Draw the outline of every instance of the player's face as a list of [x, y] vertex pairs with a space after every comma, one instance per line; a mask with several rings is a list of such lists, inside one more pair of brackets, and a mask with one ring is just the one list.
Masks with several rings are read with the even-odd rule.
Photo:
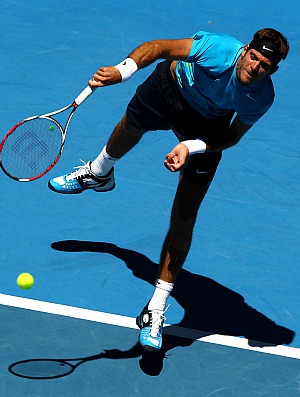
[[247, 85], [255, 83], [261, 80], [270, 73], [272, 66], [272, 62], [255, 49], [249, 49], [248, 44], [244, 49], [238, 62], [236, 73], [237, 78], [240, 84]]

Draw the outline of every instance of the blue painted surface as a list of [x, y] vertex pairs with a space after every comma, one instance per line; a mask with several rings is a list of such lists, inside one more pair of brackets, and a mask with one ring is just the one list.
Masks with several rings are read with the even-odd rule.
[[[2, 396], [33, 397], [61, 395], [70, 396], [75, 394], [84, 397], [99, 395], [118, 397], [126, 395], [151, 397], [155, 393], [161, 393], [169, 397], [178, 396], [242, 396], [246, 397], [261, 396], [271, 397], [278, 396], [294, 397], [298, 392], [299, 384], [299, 360], [295, 360], [198, 342], [192, 343], [186, 339], [165, 336], [164, 342], [165, 350], [165, 357], [143, 353], [137, 342], [137, 331], [80, 320], [18, 309], [1, 307], [1, 317], [5, 316], [19, 326], [12, 327], [10, 323], [1, 322], [0, 327], [1, 335], [10, 334], [9, 342], [2, 346], [1, 379], [0, 391]], [[34, 376], [34, 361], [43, 359], [64, 360], [77, 366], [71, 374], [59, 378], [55, 378], [62, 370], [52, 362], [44, 376], [52, 376], [52, 379], [27, 379]], [[19, 376], [13, 375], [8, 369], [17, 372]], [[21, 361], [28, 362], [17, 365]]]
[[[263, 7], [231, 0], [227, 3], [211, 1], [201, 2], [189, 1], [115, 2], [77, 1], [65, 4], [56, 0], [23, 2], [18, 0], [1, 2], [0, 25], [2, 60], [0, 68], [1, 107], [0, 111], [2, 136], [13, 125], [24, 117], [53, 110], [70, 103], [86, 85], [88, 79], [102, 64], [116, 64], [141, 42], [156, 38], [174, 38], [190, 36], [200, 28], [234, 35], [243, 41], [250, 40], [255, 30], [269, 25], [281, 31], [290, 39], [291, 53], [274, 78], [277, 99], [271, 110], [247, 135], [238, 146], [226, 152], [213, 184], [200, 211], [194, 235], [194, 241], [178, 286], [170, 300], [171, 305], [167, 313], [167, 323], [184, 323], [226, 331], [238, 312], [249, 314], [248, 307], [257, 312], [262, 324], [265, 320], [277, 331], [283, 327], [296, 333], [291, 346], [300, 347], [299, 330], [300, 319], [299, 300], [299, 173], [297, 80], [299, 73], [299, 49], [297, 45], [300, 33], [297, 17], [300, 10], [299, 2], [293, 0], [274, 8], [274, 1], [266, 0]], [[163, 168], [163, 158], [176, 142], [171, 133], [159, 132], [146, 135], [139, 145], [118, 164], [116, 172], [117, 189], [104, 195], [91, 192], [71, 197], [56, 195], [47, 188], [47, 177], [31, 183], [16, 183], [1, 173], [1, 259], [2, 293], [14, 295], [135, 317], [152, 294], [155, 268], [169, 221], [169, 214], [178, 177]], [[68, 172], [82, 160], [93, 159], [105, 143], [112, 129], [121, 116], [136, 87], [153, 70], [151, 65], [124, 84], [99, 90], [78, 110], [71, 124], [62, 158], [48, 178]], [[223, 372], [223, 349], [194, 344], [190, 347], [177, 349], [181, 359], [197, 359], [199, 367], [186, 375], [186, 379], [201, 377], [209, 359], [215, 359], [213, 366], [216, 373], [207, 375], [211, 385], [201, 392], [224, 396], [235, 395], [236, 377], [242, 378], [239, 368], [248, 369], [254, 383], [251, 397], [257, 395], [262, 381], [266, 387], [266, 396], [288, 396], [294, 386], [285, 379], [286, 392], [281, 395], [282, 385], [274, 389], [267, 377], [256, 378], [250, 370], [254, 367], [271, 368], [272, 360], [278, 360], [274, 365], [297, 367], [298, 362], [250, 353], [256, 364], [247, 365], [248, 353], [235, 351], [234, 357], [245, 361], [233, 371]], [[16, 287], [15, 278], [23, 271], [32, 272], [36, 281], [34, 288], [25, 292]], [[235, 324], [231, 332], [246, 337], [250, 329], [249, 316], [245, 325]], [[215, 379], [228, 373], [233, 374], [232, 385], [225, 390]], [[121, 374], [138, 367], [136, 359], [118, 363]], [[9, 324], [16, 332], [19, 326], [14, 310], [2, 308], [10, 320]], [[47, 337], [44, 345], [40, 343], [28, 355], [35, 355], [44, 346], [47, 355], [51, 337]], [[173, 376], [182, 373], [172, 356], [168, 361]], [[124, 350], [124, 341], [119, 337], [110, 344]], [[7, 328], [3, 344], [15, 344]], [[200, 360], [198, 348], [206, 350], [205, 363]], [[168, 377], [166, 373], [159, 378], [158, 390]], [[231, 351], [225, 354], [229, 368], [232, 364]], [[127, 331], [124, 339], [136, 337], [135, 331]], [[186, 280], [196, 286], [194, 290], [184, 286]], [[59, 354], [63, 354], [60, 339], [57, 345]], [[22, 347], [19, 359], [28, 356]], [[208, 319], [209, 310], [219, 315]], [[4, 387], [4, 397], [13, 395]], [[96, 354], [94, 348], [82, 354]], [[31, 344], [37, 345], [30, 330]], [[226, 307], [226, 300], [237, 305]], [[179, 388], [178, 395], [189, 395]], [[29, 343], [25, 334], [23, 346]], [[113, 330], [117, 335], [125, 330]], [[109, 371], [104, 364], [96, 364]], [[245, 377], [248, 385], [253, 381]]]

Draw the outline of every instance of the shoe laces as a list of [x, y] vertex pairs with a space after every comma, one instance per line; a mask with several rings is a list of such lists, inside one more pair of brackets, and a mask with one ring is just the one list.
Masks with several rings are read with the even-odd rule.
[[164, 315], [164, 313], [168, 310], [169, 306], [169, 304], [166, 309], [163, 311], [155, 309], [150, 311], [152, 315], [152, 319], [150, 335], [155, 338], [157, 337], [158, 333], [162, 332], [161, 331], [163, 321], [167, 318]]
[[77, 178], [80, 176], [87, 176], [91, 172], [89, 164], [89, 162], [87, 163], [80, 159], [80, 161], [84, 164], [82, 165], [76, 166], [74, 167], [75, 171], [67, 175], [66, 179], [70, 179]]

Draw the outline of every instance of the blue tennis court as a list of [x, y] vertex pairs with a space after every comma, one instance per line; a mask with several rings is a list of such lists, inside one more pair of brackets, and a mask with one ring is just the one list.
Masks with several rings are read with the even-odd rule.
[[[300, 370], [299, 229], [300, 220], [299, 201], [300, 190], [298, 137], [299, 115], [297, 97], [299, 66], [299, 3], [295, 1], [242, 4], [235, 0], [225, 2], [207, 1], [98, 2], [91, 0], [71, 2], [3, 0], [1, 4], [1, 125], [2, 137], [17, 122], [25, 117], [57, 109], [69, 103], [80, 93], [99, 66], [117, 64], [136, 46], [151, 39], [188, 37], [200, 29], [228, 33], [247, 43], [255, 31], [263, 27], [273, 27], [283, 32], [290, 41], [291, 51], [273, 79], [277, 97], [272, 108], [243, 139], [238, 145], [225, 152], [213, 184], [199, 212], [192, 248], [169, 301], [162, 353], [155, 356], [143, 352], [137, 342], [138, 334], [135, 318], [152, 294], [162, 242], [169, 224], [169, 216], [178, 176], [167, 171], [163, 165], [164, 158], [177, 141], [171, 132], [150, 133], [116, 166], [116, 190], [100, 194], [89, 191], [75, 196], [56, 195], [47, 188], [48, 179], [71, 171], [73, 167], [96, 156], [119, 120], [136, 88], [155, 66], [140, 70], [125, 84], [99, 89], [78, 109], [70, 127], [64, 152], [58, 164], [47, 176], [31, 183], [18, 183], [0, 173], [2, 230], [1, 237], [1, 268], [2, 284], [0, 293], [1, 373], [0, 395], [4, 397], [97, 396], [151, 396], [159, 393], [165, 396], [241, 397], [293, 397], [299, 395]], [[26, 292], [17, 287], [16, 278], [22, 272], [31, 272], [35, 278], [35, 286]]]

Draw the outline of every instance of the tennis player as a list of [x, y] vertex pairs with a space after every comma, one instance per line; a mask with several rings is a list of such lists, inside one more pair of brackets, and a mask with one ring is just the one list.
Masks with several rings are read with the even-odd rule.
[[277, 71], [279, 62], [287, 57], [289, 46], [287, 39], [279, 32], [270, 28], [265, 28], [256, 32], [251, 42], [245, 45], [234, 37], [202, 31], [197, 32], [193, 37], [175, 40], [156, 40], [143, 43], [131, 52], [125, 60], [116, 66], [100, 67], [89, 82], [91, 87], [102, 87], [128, 80], [136, 71], [147, 66], [160, 59], [165, 60], [157, 64], [156, 69], [137, 89], [135, 94], [129, 103], [125, 114], [112, 133], [106, 145], [95, 160], [77, 168], [75, 172], [49, 180], [49, 188], [56, 192], [67, 194], [80, 193], [87, 189], [92, 189], [97, 192], [109, 191], [115, 188], [114, 165], [139, 142], [145, 132], [160, 130], [173, 130], [180, 142], [166, 156], [164, 164], [171, 172], [179, 172], [179, 182], [171, 211], [170, 226], [162, 248], [156, 284], [153, 295], [137, 319], [137, 324], [141, 329], [139, 340], [143, 347], [151, 351], [158, 351], [162, 344], [162, 328], [165, 318], [166, 304], [177, 276], [189, 251], [198, 210], [210, 186], [222, 156], [222, 151], [238, 143], [242, 137], [270, 108], [274, 99], [274, 92], [271, 75]]

